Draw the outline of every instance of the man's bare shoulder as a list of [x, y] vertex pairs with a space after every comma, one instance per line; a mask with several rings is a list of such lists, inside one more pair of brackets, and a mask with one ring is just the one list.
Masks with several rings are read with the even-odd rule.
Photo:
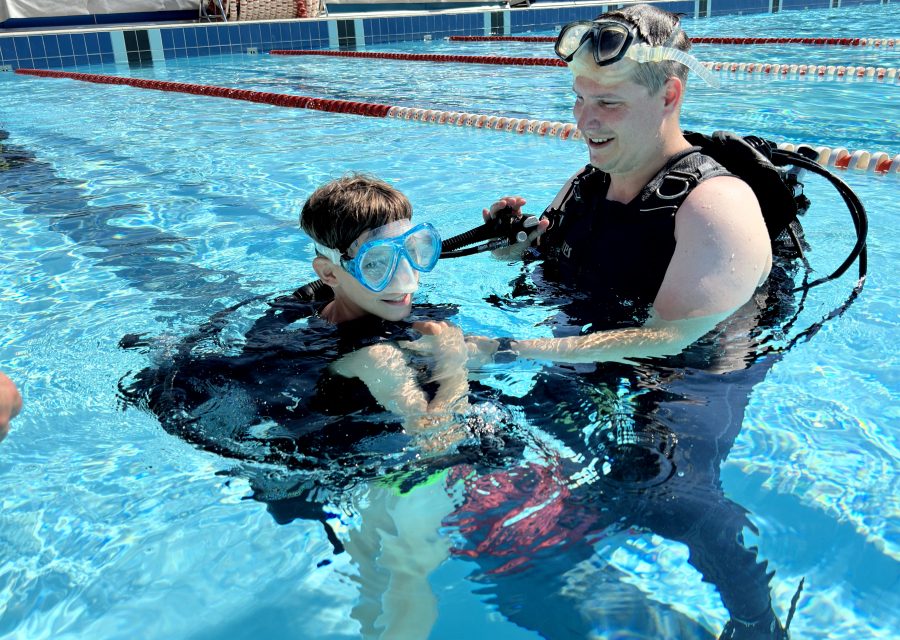
[[689, 215], [721, 220], [722, 216], [730, 217], [740, 214], [751, 215], [751, 220], [764, 224], [759, 203], [755, 194], [748, 184], [739, 178], [731, 176], [718, 176], [704, 181], [697, 185], [685, 200], [676, 217], [680, 217], [684, 213]]

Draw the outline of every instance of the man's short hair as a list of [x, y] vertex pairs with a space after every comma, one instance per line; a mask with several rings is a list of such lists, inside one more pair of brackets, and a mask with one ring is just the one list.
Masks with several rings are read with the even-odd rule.
[[412, 218], [412, 207], [408, 198], [385, 182], [372, 176], [357, 173], [344, 176], [320, 186], [305, 202], [300, 215], [300, 226], [316, 243], [345, 253], [353, 242], [364, 232], [398, 220]]
[[[691, 45], [690, 40], [680, 27], [680, 19], [677, 15], [646, 4], [638, 4], [601, 14], [594, 20], [615, 19], [635, 26], [640, 37], [650, 46], [665, 46], [689, 52]], [[665, 83], [669, 77], [678, 77], [686, 84], [688, 69], [685, 65], [671, 60], [636, 64], [632, 76], [633, 81], [648, 88], [651, 94], [655, 94]]]

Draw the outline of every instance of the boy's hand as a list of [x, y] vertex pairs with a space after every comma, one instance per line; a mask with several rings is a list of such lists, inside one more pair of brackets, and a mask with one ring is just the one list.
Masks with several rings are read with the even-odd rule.
[[404, 344], [422, 353], [429, 353], [434, 359], [432, 374], [432, 380], [438, 383], [438, 388], [428, 405], [428, 412], [440, 414], [458, 413], [468, 409], [468, 372], [466, 365], [468, 358], [468, 349], [461, 329], [454, 324], [442, 321], [415, 322], [412, 327], [424, 335], [421, 339]]
[[4, 439], [9, 431], [9, 421], [17, 416], [22, 407], [22, 398], [12, 381], [4, 374], [0, 371], [0, 442]]

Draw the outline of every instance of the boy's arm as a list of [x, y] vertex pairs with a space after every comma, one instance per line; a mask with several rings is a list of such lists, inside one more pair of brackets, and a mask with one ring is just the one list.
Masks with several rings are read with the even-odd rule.
[[22, 398], [12, 381], [4, 374], [0, 371], [0, 441], [2, 441], [9, 432], [9, 421], [15, 417], [20, 411], [22, 407]]
[[402, 352], [394, 343], [382, 343], [360, 349], [344, 356], [332, 364], [332, 370], [345, 377], [358, 378], [365, 384], [376, 401], [387, 410], [401, 417], [405, 428], [415, 431], [422, 429], [422, 419], [428, 411], [428, 401], [424, 392], [417, 383], [414, 370], [408, 364]]

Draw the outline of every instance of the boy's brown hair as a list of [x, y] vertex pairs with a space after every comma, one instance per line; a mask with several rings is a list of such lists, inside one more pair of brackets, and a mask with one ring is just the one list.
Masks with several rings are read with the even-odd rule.
[[300, 226], [316, 243], [346, 253], [353, 242], [364, 232], [398, 220], [412, 218], [412, 206], [406, 197], [387, 183], [370, 175], [354, 173], [329, 182], [319, 187], [305, 202], [300, 215]]

